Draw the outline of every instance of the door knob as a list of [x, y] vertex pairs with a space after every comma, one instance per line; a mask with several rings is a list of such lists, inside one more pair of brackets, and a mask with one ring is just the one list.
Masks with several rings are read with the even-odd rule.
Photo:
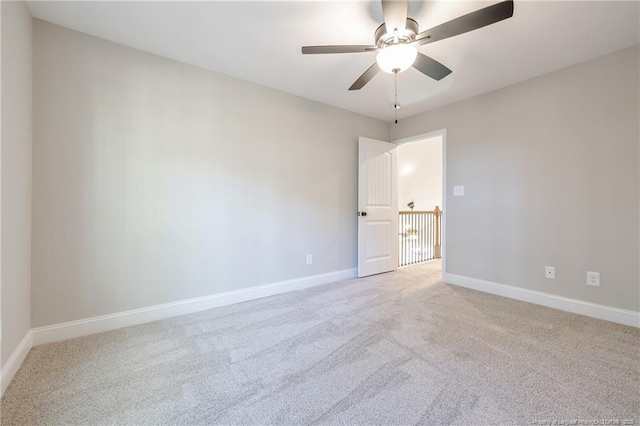
[[358, 212], [358, 216], [367, 216], [367, 213], [365, 212]]

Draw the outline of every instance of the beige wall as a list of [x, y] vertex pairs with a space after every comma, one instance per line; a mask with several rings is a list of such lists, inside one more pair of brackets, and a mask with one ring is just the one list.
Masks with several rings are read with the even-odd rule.
[[405, 211], [410, 209], [406, 205], [413, 200], [415, 206], [414, 210], [431, 211], [437, 206], [442, 207], [442, 187], [443, 159], [442, 152], [443, 148], [442, 137], [438, 136], [417, 142], [403, 144], [398, 147], [398, 169], [399, 209]]
[[[35, 75], [33, 293], [33, 327], [353, 267], [356, 260], [356, 136], [388, 139], [389, 127], [386, 123], [144, 53], [36, 20], [34, 25]], [[448, 272], [527, 288], [626, 309], [639, 310], [639, 213], [638, 46], [404, 120], [390, 127], [393, 140], [446, 128], [448, 133]], [[586, 287], [586, 270], [600, 271], [602, 287]], [[544, 265], [556, 266], [556, 281], [543, 279]], [[465, 185], [465, 197], [451, 197], [452, 185]], [[306, 253], [314, 254], [314, 265], [305, 266]]]
[[1, 106], [1, 252], [0, 297], [1, 301], [2, 337], [1, 362], [3, 366], [30, 328], [31, 233], [32, 127], [32, 18], [24, 2], [2, 2], [1, 63], [1, 81], [2, 87]]
[[[311, 275], [356, 267], [356, 226], [357, 136], [388, 140], [389, 128], [387, 123], [142, 52], [47, 23], [34, 20], [34, 185], [32, 321], [36, 327]], [[306, 254], [313, 254], [313, 265], [305, 265]]]
[[[403, 120], [391, 129], [393, 140], [447, 128], [447, 272], [550, 293], [605, 305], [638, 311], [640, 307], [639, 246], [639, 50], [638, 46]], [[601, 272], [601, 287], [587, 287], [586, 270]], [[544, 279], [544, 265], [556, 266], [556, 280]], [[453, 185], [465, 185], [465, 197], [452, 197]]]

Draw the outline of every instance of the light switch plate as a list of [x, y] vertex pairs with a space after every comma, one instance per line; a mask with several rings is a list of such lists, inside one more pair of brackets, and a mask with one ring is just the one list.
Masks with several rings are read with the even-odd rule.
[[453, 195], [456, 196], [464, 196], [464, 186], [454, 186], [453, 189]]

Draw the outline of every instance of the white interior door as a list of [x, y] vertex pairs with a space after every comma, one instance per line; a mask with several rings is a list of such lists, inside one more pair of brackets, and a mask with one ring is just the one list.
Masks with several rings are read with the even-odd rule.
[[397, 194], [397, 158], [396, 151], [397, 145], [386, 142], [360, 137], [359, 142], [358, 214], [358, 276], [360, 277], [396, 270], [398, 262], [398, 217]]

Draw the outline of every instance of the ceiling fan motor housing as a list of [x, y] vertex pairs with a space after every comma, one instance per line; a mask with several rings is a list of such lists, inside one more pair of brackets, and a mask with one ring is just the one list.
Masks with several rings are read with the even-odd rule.
[[[419, 24], [414, 20], [407, 17], [406, 22], [405, 29], [398, 29], [398, 37], [400, 43], [410, 43], [414, 41], [416, 36], [419, 32]], [[389, 32], [387, 29], [385, 24], [383, 22], [376, 30], [374, 34], [374, 38], [378, 47], [382, 47], [390, 45], [394, 43], [394, 31]]]

